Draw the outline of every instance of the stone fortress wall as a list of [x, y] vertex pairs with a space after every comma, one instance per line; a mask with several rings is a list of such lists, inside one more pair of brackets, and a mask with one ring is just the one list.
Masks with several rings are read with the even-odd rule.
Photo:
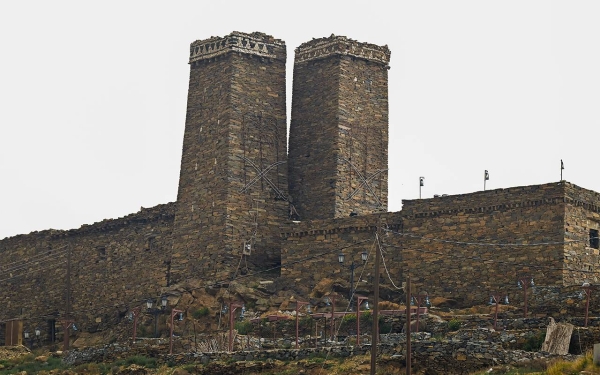
[[[410, 274], [419, 290], [456, 300], [459, 304], [480, 303], [493, 291], [513, 290], [510, 297], [521, 298], [515, 290], [516, 277], [526, 273], [534, 276], [538, 285], [565, 286], [597, 281], [600, 259], [598, 244], [589, 238], [600, 229], [600, 194], [564, 182], [405, 201], [401, 212], [387, 212], [388, 99], [387, 90], [388, 48], [333, 35], [305, 43], [296, 48], [289, 153], [286, 140], [285, 67], [286, 43], [265, 34], [234, 32], [224, 37], [215, 37], [191, 43], [188, 103], [177, 201], [146, 209], [131, 215], [66, 231], [48, 230], [0, 240], [2, 321], [23, 318], [39, 323], [51, 335], [57, 320], [67, 316], [67, 304], [83, 330], [101, 330], [121, 319], [131, 307], [173, 285], [195, 278], [208, 284], [231, 279], [241, 259], [246, 259], [252, 271], [281, 266], [280, 283], [289, 283], [298, 295], [315, 297], [314, 286], [329, 278], [344, 295], [349, 290], [347, 265], [354, 259], [359, 265], [362, 250], [372, 254], [358, 284], [357, 293], [370, 294], [373, 280], [372, 260], [376, 246], [383, 247], [386, 268], [380, 277], [384, 298], [398, 300], [404, 278]], [[346, 266], [338, 265], [337, 253], [346, 254]]]

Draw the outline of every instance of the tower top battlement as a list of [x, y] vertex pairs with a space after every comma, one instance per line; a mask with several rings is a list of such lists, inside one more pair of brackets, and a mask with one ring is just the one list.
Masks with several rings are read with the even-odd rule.
[[235, 31], [230, 34], [223, 37], [212, 37], [208, 39], [200, 40], [191, 43], [190, 48], [190, 58], [189, 63], [191, 64], [195, 62], [212, 58], [231, 52], [237, 52], [286, 61], [286, 49], [285, 42], [281, 40], [260, 32], [244, 33]]
[[328, 57], [334, 55], [342, 55], [351, 56], [386, 65], [386, 67], [389, 63], [391, 53], [387, 45], [381, 46], [369, 43], [362, 43], [344, 36], [337, 36], [333, 34], [329, 37], [312, 39], [314, 40], [302, 44], [295, 49], [295, 64]]

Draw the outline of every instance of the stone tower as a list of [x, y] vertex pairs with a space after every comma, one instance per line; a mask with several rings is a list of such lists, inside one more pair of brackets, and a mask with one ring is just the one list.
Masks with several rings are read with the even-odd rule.
[[[232, 264], [252, 264], [266, 267], [280, 263], [278, 222], [287, 216], [288, 207], [287, 196], [285, 70], [286, 51], [285, 42], [264, 34], [234, 32], [224, 37], [214, 37], [193, 42], [190, 48], [190, 73], [187, 110], [176, 212], [173, 233], [173, 244], [169, 283], [178, 282], [190, 277], [217, 280], [230, 277], [238, 271]], [[246, 256], [246, 262], [238, 262], [242, 256]]]
[[358, 42], [345, 37], [332, 35], [328, 38], [315, 39], [299, 46], [295, 51], [291, 124], [289, 146], [289, 164], [290, 194], [301, 219], [305, 220], [334, 218], [368, 214], [387, 210], [388, 107], [388, 74], [390, 52], [387, 47]]

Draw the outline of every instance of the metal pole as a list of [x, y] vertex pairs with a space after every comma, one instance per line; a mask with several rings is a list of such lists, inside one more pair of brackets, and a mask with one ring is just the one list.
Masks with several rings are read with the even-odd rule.
[[299, 328], [298, 309], [299, 305], [297, 301], [296, 302], [296, 349], [300, 348], [299, 347], [298, 337], [299, 335]]
[[499, 296], [495, 296], [493, 297], [496, 304], [495, 311], [494, 326], [494, 330], [497, 330], [497, 320], [498, 312]]
[[[371, 364], [370, 375], [376, 375], [376, 364], [377, 348], [379, 329], [378, 323], [379, 311], [379, 289], [380, 267], [380, 250], [378, 245], [376, 251], [375, 263], [374, 284], [374, 304], [372, 336], [371, 345], [372, 343], [371, 352]], [[379, 235], [381, 224], [381, 219], [379, 219], [377, 238], [378, 242], [380, 238]]]
[[527, 292], [527, 286], [528, 288], [527, 282], [523, 282], [524, 296], [524, 317], [527, 318], [528, 309]]
[[421, 299], [421, 295], [417, 295], [416, 300], [417, 300], [416, 315], [416, 331], [418, 334], [419, 330], [419, 314]]
[[350, 267], [351, 271], [350, 286], [350, 295], [349, 297], [350, 307], [352, 307], [353, 296], [354, 292], [354, 276], [355, 264], [353, 259]]
[[406, 374], [411, 375], [411, 313], [410, 309], [411, 295], [411, 281], [410, 276], [407, 277], [406, 300], [406, 340], [407, 344], [406, 347]]
[[360, 309], [361, 299], [359, 298], [357, 298], [357, 327], [356, 332], [357, 330], [356, 342], [356, 346], [360, 346]]
[[170, 323], [171, 323], [170, 329], [169, 342], [169, 355], [173, 354], [172, 353], [172, 348], [173, 344], [172, 339], [173, 335], [174, 323], [174, 317], [177, 313], [181, 313], [184, 311], [173, 309], [171, 313]]
[[335, 295], [332, 295], [331, 300], [332, 298], [332, 302], [331, 321], [331, 332], [330, 336], [332, 341], [334, 340], [334, 319], [335, 301]]
[[587, 327], [588, 325], [589, 309], [589, 305], [591, 293], [591, 289], [588, 287], [587, 287], [584, 289], [586, 293], [586, 308], [585, 321], [585, 325], [583, 326]]
[[139, 307], [132, 309], [132, 313], [134, 317], [134, 321], [133, 336], [132, 343], [135, 344], [137, 332], [137, 323], [139, 314], [141, 310], [141, 308]]
[[153, 311], [155, 327], [154, 328], [154, 336], [155, 338], [158, 337], [158, 319], [159, 311], [160, 310], [156, 309]]
[[72, 320], [67, 319], [62, 321], [63, 325], [63, 335], [64, 333], [63, 342], [63, 350], [65, 351], [69, 349], [69, 334], [68, 332], [69, 328], [73, 322]]
[[231, 301], [229, 304], [229, 352], [232, 352], [233, 350], [233, 309]]
[[171, 314], [170, 321], [170, 325], [169, 344], [169, 355], [172, 355], [172, 345], [173, 327], [174, 321], [173, 316], [173, 312], [176, 310], [173, 310]]
[[318, 323], [316, 319], [315, 321], [315, 348], [319, 347], [318, 346]]

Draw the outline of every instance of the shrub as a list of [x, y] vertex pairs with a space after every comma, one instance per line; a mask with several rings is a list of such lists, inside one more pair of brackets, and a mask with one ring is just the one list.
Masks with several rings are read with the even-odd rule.
[[342, 322], [347, 324], [351, 324], [356, 322], [357, 318], [356, 314], [347, 314], [343, 316], [342, 321]]
[[249, 321], [243, 321], [235, 323], [235, 328], [239, 334], [244, 335], [246, 335], [251, 332], [253, 328], [253, 324]]
[[210, 311], [208, 307], [205, 306], [193, 311], [192, 316], [194, 319], [198, 319], [202, 317], [208, 316]]
[[457, 319], [454, 318], [449, 321], [448, 322], [448, 330], [451, 331], [456, 331], [460, 328], [461, 324], [461, 322]]
[[523, 345], [523, 350], [528, 351], [536, 351], [540, 350], [543, 343], [545, 339], [545, 332], [543, 331], [538, 332], [538, 333], [530, 335], [526, 337], [526, 340]]
[[372, 312], [370, 310], [361, 313], [361, 321], [364, 320], [364, 321], [369, 323], [372, 322]]

